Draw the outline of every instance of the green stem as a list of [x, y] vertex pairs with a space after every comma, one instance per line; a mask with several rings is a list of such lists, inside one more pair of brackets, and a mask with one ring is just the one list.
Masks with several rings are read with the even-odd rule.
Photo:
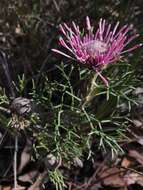
[[91, 81], [91, 85], [88, 93], [86, 97], [85, 96], [85, 101], [83, 103], [82, 108], [83, 108], [92, 100], [94, 96], [93, 97], [93, 93], [96, 87], [95, 82], [98, 76], [97, 72], [96, 74], [95, 72]]

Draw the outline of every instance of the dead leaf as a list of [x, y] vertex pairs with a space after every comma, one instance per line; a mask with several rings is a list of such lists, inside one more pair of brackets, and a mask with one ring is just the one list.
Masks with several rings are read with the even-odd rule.
[[132, 158], [136, 159], [136, 161], [140, 163], [142, 166], [143, 164], [143, 153], [140, 153], [135, 150], [130, 150], [129, 152], [129, 156], [133, 157]]
[[137, 173], [136, 173], [132, 172], [134, 173], [129, 173], [124, 176], [124, 179], [128, 187], [128, 185], [130, 185], [134, 184], [138, 184], [142, 186], [143, 186], [143, 176]]
[[115, 187], [123, 187], [125, 186], [125, 182], [123, 176], [121, 175], [122, 173], [122, 169], [120, 169], [116, 167], [111, 167], [113, 168], [108, 168], [105, 170], [104, 171], [100, 176], [100, 178], [103, 178], [102, 183], [105, 185]]

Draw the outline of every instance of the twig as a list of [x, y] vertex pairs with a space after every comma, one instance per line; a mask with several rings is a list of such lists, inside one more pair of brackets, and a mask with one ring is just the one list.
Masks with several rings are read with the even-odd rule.
[[135, 173], [141, 176], [143, 176], [143, 172], [137, 171], [137, 170], [132, 168], [128, 168], [121, 166], [121, 168]]
[[47, 174], [47, 171], [46, 171], [41, 174], [39, 174], [36, 180], [33, 185], [28, 188], [28, 190], [39, 190], [41, 185], [42, 185], [42, 181], [43, 181]]
[[14, 158], [14, 190], [17, 190], [17, 159], [18, 145], [18, 136], [16, 133], [15, 140], [15, 145]]

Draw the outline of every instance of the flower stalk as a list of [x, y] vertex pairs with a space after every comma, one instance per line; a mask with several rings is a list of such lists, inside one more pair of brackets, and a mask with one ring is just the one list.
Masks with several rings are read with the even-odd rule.
[[82, 108], [85, 108], [88, 103], [90, 103], [90, 101], [94, 98], [95, 94], [94, 91], [95, 93], [96, 87], [96, 82], [95, 82], [98, 76], [98, 74], [96, 73], [94, 73], [93, 78], [92, 76], [90, 88], [87, 95], [86, 96], [82, 105]]

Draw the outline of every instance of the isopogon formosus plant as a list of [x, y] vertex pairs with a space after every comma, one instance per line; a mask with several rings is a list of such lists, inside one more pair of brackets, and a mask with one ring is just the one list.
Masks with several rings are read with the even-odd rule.
[[[133, 45], [132, 47], [128, 47], [132, 41], [140, 35], [138, 34], [134, 34], [134, 30], [132, 26], [125, 25], [119, 29], [119, 21], [113, 26], [103, 19], [100, 19], [98, 28], [95, 32], [92, 26], [91, 27], [89, 16], [86, 19], [86, 29], [81, 29], [73, 21], [70, 27], [65, 23], [60, 25], [60, 30], [62, 34], [59, 38], [59, 44], [62, 46], [63, 50], [56, 49], [52, 49], [52, 51], [69, 59], [79, 63], [79, 79], [84, 81], [90, 79], [90, 88], [88, 88], [85, 96], [79, 96], [80, 90], [76, 94], [73, 87], [76, 86], [77, 81], [73, 84], [71, 79], [73, 72], [73, 65], [65, 64], [66, 65], [57, 66], [67, 81], [63, 88], [64, 95], [67, 94], [71, 96], [72, 102], [71, 110], [79, 113], [81, 120], [81, 130], [78, 134], [82, 139], [86, 136], [82, 137], [82, 129], [86, 130], [83, 123], [89, 124], [92, 130], [87, 130], [88, 137], [86, 142], [91, 151], [91, 145], [94, 140], [98, 142], [98, 146], [106, 150], [106, 146], [111, 147], [112, 153], [117, 153], [122, 150], [117, 142], [121, 140], [122, 130], [128, 127], [128, 122], [130, 115], [129, 113], [133, 104], [137, 104], [132, 94], [132, 93], [136, 86], [139, 84], [133, 68], [128, 62], [124, 60], [124, 55], [131, 55], [132, 51], [142, 46], [142, 44]], [[63, 112], [64, 106], [64, 96], [62, 96], [62, 104], [59, 113]], [[103, 80], [105, 86], [101, 85], [98, 76]], [[69, 73], [67, 72], [65, 67], [72, 67]], [[107, 77], [103, 77], [103, 73], [107, 73]], [[77, 101], [81, 102], [78, 104], [75, 102]], [[62, 121], [60, 116], [60, 123]], [[85, 67], [89, 68], [91, 69], [86, 69]], [[88, 104], [92, 101], [92, 104]], [[98, 136], [100, 140], [98, 141]]]
[[[60, 26], [60, 28], [64, 36], [59, 38], [59, 43], [65, 48], [66, 52], [55, 49], [53, 51], [61, 54], [72, 60], [82, 63], [81, 65], [87, 66], [87, 68], [77, 67], [67, 64], [56, 65], [55, 73], [59, 70], [59, 80], [50, 81], [48, 78], [48, 70], [46, 76], [41, 76], [43, 84], [38, 86], [33, 78], [31, 80], [31, 84], [33, 84], [33, 88], [29, 90], [28, 94], [36, 102], [48, 110], [46, 114], [42, 112], [38, 114], [39, 119], [36, 119], [31, 115], [29, 127], [24, 130], [28, 131], [29, 130], [33, 132], [37, 141], [33, 146], [36, 153], [36, 159], [41, 159], [42, 155], [48, 154], [50, 152], [60, 159], [60, 164], [68, 168], [73, 164], [79, 167], [83, 167], [82, 160], [83, 155], [88, 153], [89, 158], [95, 153], [96, 154], [94, 147], [99, 147], [106, 152], [110, 148], [112, 153], [117, 153], [122, 150], [119, 143], [123, 134], [122, 132], [128, 125], [129, 111], [132, 105], [136, 103], [132, 95], [132, 92], [137, 85], [137, 80], [133, 69], [130, 64], [127, 63], [122, 60], [124, 53], [129, 53], [133, 50], [141, 46], [141, 43], [130, 48], [125, 49], [126, 47], [139, 34], [134, 34], [129, 37], [128, 32], [133, 29], [126, 25], [119, 29], [119, 22], [113, 27], [104, 20], [100, 20], [98, 28], [94, 35], [94, 30], [90, 23], [89, 17], [86, 18], [87, 32], [80, 31], [79, 27], [73, 21], [72, 28], [64, 24]], [[62, 173], [58, 167], [53, 171], [49, 171], [49, 177], [58, 189], [65, 189], [64, 176], [64, 172]], [[41, 124], [37, 132], [30, 128], [31, 123], [36, 126], [37, 122]], [[104, 81], [105, 85], [99, 84], [98, 75]], [[23, 110], [29, 110], [24, 101], [22, 105]], [[86, 89], [83, 95], [81, 92], [84, 85]], [[108, 77], [108, 79], [102, 76], [104, 72]], [[22, 80], [26, 80], [24, 77], [21, 81], [21, 84], [25, 84]], [[17, 87], [19, 93], [20, 91], [21, 85]], [[15, 172], [15, 189], [16, 187], [16, 174]], [[85, 84], [89, 83], [90, 88]], [[74, 75], [76, 69], [77, 76]], [[69, 50], [70, 54], [65, 53]]]

